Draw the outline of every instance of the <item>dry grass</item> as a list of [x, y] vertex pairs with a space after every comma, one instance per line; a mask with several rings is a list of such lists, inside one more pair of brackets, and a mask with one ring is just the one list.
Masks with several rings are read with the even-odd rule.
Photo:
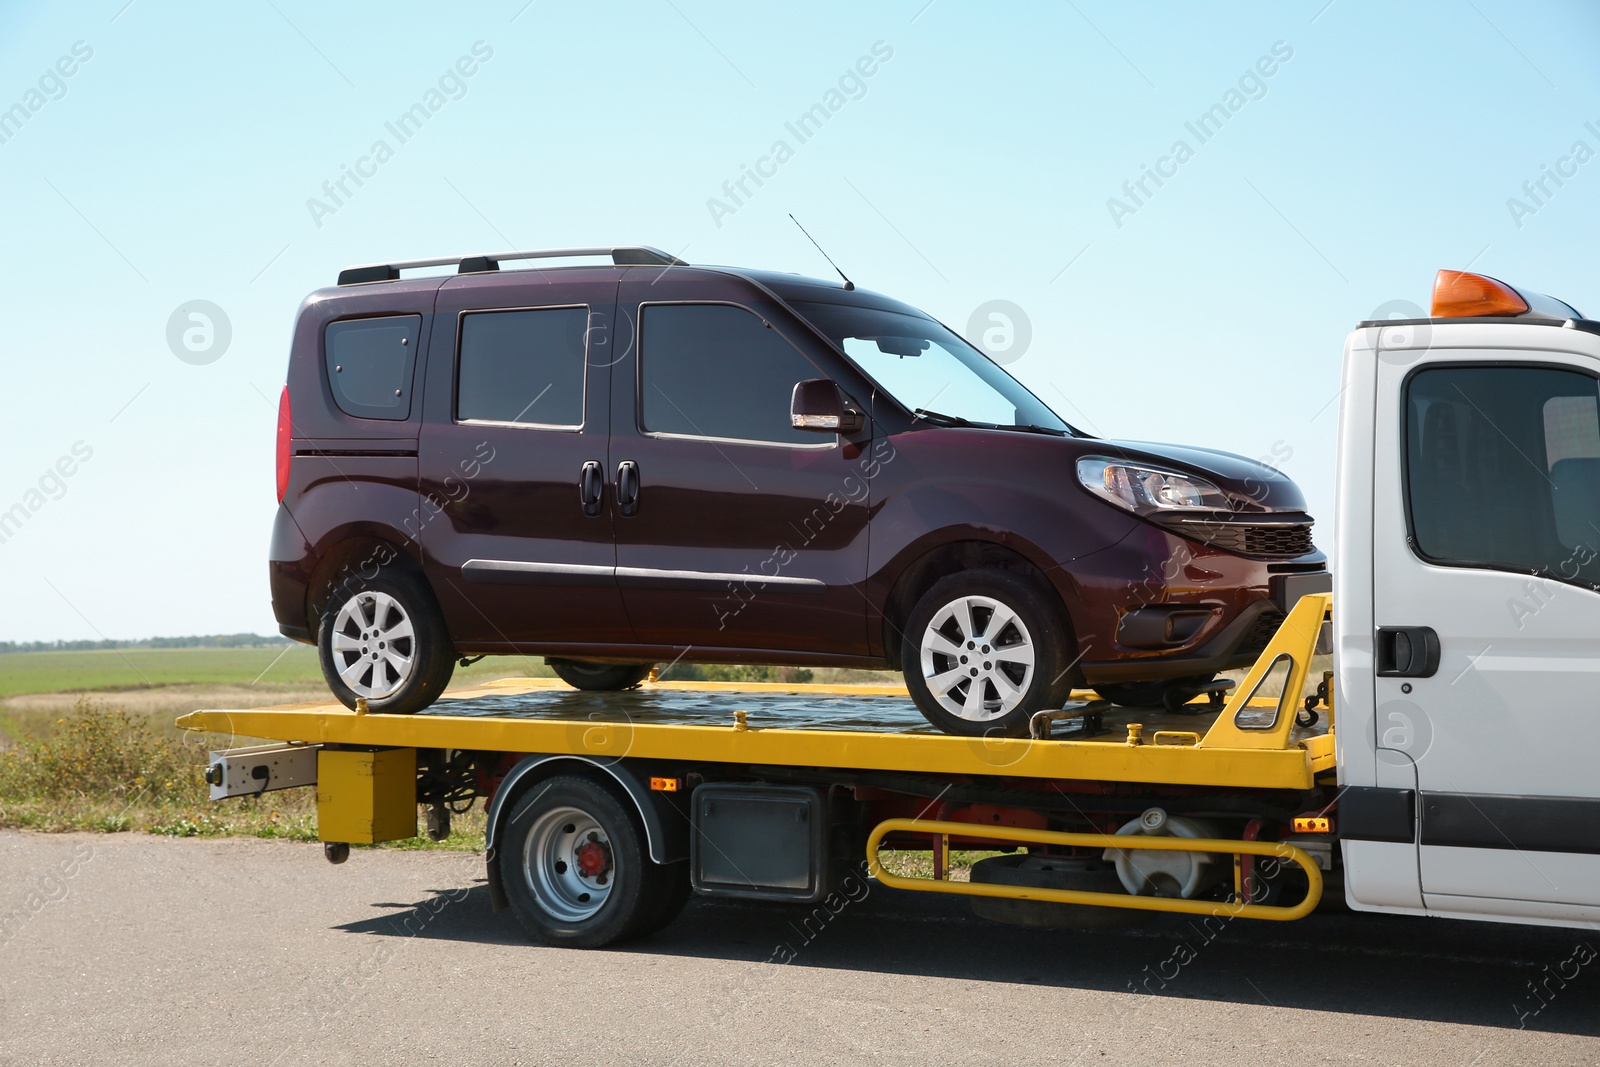
[[[881, 863], [889, 873], [907, 878], [931, 878], [933, 874], [932, 851], [884, 850], [880, 854]], [[972, 865], [982, 859], [1002, 854], [994, 851], [950, 850], [948, 878], [953, 881], [969, 881]]]
[[[72, 707], [40, 729], [19, 736], [0, 756], [0, 826], [55, 832], [77, 830], [113, 832], [138, 831], [177, 836], [250, 836], [307, 841], [317, 840], [313, 789], [295, 789], [212, 802], [201, 776], [213, 738], [177, 730], [170, 724], [178, 712], [172, 702], [154, 702], [148, 711], [112, 707], [80, 696]], [[480, 810], [455, 817], [450, 838], [438, 844], [423, 838], [394, 843], [389, 847], [481, 849], [484, 825]], [[197, 691], [177, 698], [179, 707], [218, 706], [216, 691]], [[28, 712], [31, 720], [45, 712], [37, 704]]]

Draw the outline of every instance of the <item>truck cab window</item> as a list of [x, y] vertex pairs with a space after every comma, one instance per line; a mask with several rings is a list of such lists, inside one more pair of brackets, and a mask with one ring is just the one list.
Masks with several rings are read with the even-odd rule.
[[1524, 572], [1600, 589], [1600, 387], [1592, 375], [1549, 367], [1455, 366], [1420, 370], [1407, 386], [1406, 412], [1408, 517], [1418, 553], [1436, 563]]

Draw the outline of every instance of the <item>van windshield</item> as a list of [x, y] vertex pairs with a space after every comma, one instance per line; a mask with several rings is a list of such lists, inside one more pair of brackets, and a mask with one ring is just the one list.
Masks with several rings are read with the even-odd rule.
[[1066, 433], [1077, 433], [1045, 404], [973, 346], [929, 317], [855, 306], [805, 301], [792, 304], [900, 404], [914, 413], [920, 410], [980, 425], [1036, 427]]

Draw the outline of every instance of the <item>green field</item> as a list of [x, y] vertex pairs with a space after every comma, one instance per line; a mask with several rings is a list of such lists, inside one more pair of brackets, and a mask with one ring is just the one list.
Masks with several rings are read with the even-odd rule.
[[[316, 840], [313, 790], [295, 789], [212, 804], [201, 776], [214, 737], [177, 729], [176, 717], [199, 708], [244, 708], [332, 699], [322, 679], [315, 649], [301, 645], [258, 647], [196, 647], [0, 653], [0, 826], [46, 830], [140, 831], [181, 836], [241, 835]], [[551, 677], [554, 673], [536, 657], [488, 657], [453, 674], [456, 687], [504, 677]], [[809, 680], [813, 672], [754, 667], [695, 667], [679, 664], [677, 675], [722, 680]], [[383, 847], [480, 849], [484, 835], [482, 806], [457, 818], [451, 837], [439, 846], [420, 838]], [[818, 671], [818, 678], [833, 681], [884, 680], [877, 672]], [[248, 739], [230, 737], [224, 743], [243, 744]]]
[[[296, 644], [286, 646], [254, 648], [199, 648], [29, 652], [0, 655], [0, 698], [21, 694], [123, 690], [178, 685], [257, 685], [271, 687], [321, 685], [321, 675], [314, 647]], [[452, 683], [510, 676], [551, 676], [540, 659], [524, 657], [490, 657], [466, 669], [458, 668]]]
[[[315, 840], [312, 791], [291, 790], [219, 803], [209, 802], [200, 774], [213, 738], [176, 729], [175, 718], [200, 707], [248, 707], [331, 698], [323, 682], [315, 648], [291, 646], [23, 652], [0, 654], [0, 825], [45, 830], [137, 830], [181, 836], [237, 834]], [[541, 659], [493, 656], [454, 673], [456, 685], [502, 677], [552, 675]], [[481, 808], [458, 819], [452, 837], [440, 847], [420, 838], [391, 847], [480, 848], [483, 830]]]
[[29, 693], [122, 689], [179, 684], [248, 684], [256, 680], [273, 683], [318, 681], [320, 677], [315, 648], [293, 645], [274, 648], [229, 648], [135, 649], [16, 653], [0, 656], [0, 697]]

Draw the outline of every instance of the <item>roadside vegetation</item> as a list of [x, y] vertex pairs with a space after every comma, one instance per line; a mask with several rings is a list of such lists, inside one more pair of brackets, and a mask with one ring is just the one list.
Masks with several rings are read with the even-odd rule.
[[[315, 842], [314, 791], [297, 788], [213, 803], [202, 777], [209, 749], [254, 744], [257, 739], [200, 735], [176, 728], [176, 717], [201, 708], [243, 708], [329, 700], [313, 647], [240, 641], [201, 647], [166, 638], [167, 648], [145, 643], [130, 647], [0, 652], [0, 827], [46, 831], [145, 832], [178, 836], [250, 836]], [[669, 680], [800, 682], [896, 682], [896, 677], [876, 672], [678, 664], [664, 675]], [[509, 677], [553, 677], [538, 657], [491, 657], [455, 672], [453, 686]], [[423, 837], [378, 847], [481, 849], [484, 829], [482, 805], [452, 819], [452, 835], [442, 843]]]
[[[0, 754], [0, 826], [51, 831], [145, 832], [175, 836], [249, 836], [304, 841], [316, 841], [313, 791], [306, 789], [277, 791], [213, 804], [201, 776], [206, 760], [208, 738], [159, 726], [150, 715], [111, 708], [83, 698], [71, 711], [57, 719], [43, 736], [24, 737]], [[437, 845], [425, 838], [395, 844], [411, 848], [481, 848], [483, 824], [480, 810], [454, 819], [451, 838]]]

